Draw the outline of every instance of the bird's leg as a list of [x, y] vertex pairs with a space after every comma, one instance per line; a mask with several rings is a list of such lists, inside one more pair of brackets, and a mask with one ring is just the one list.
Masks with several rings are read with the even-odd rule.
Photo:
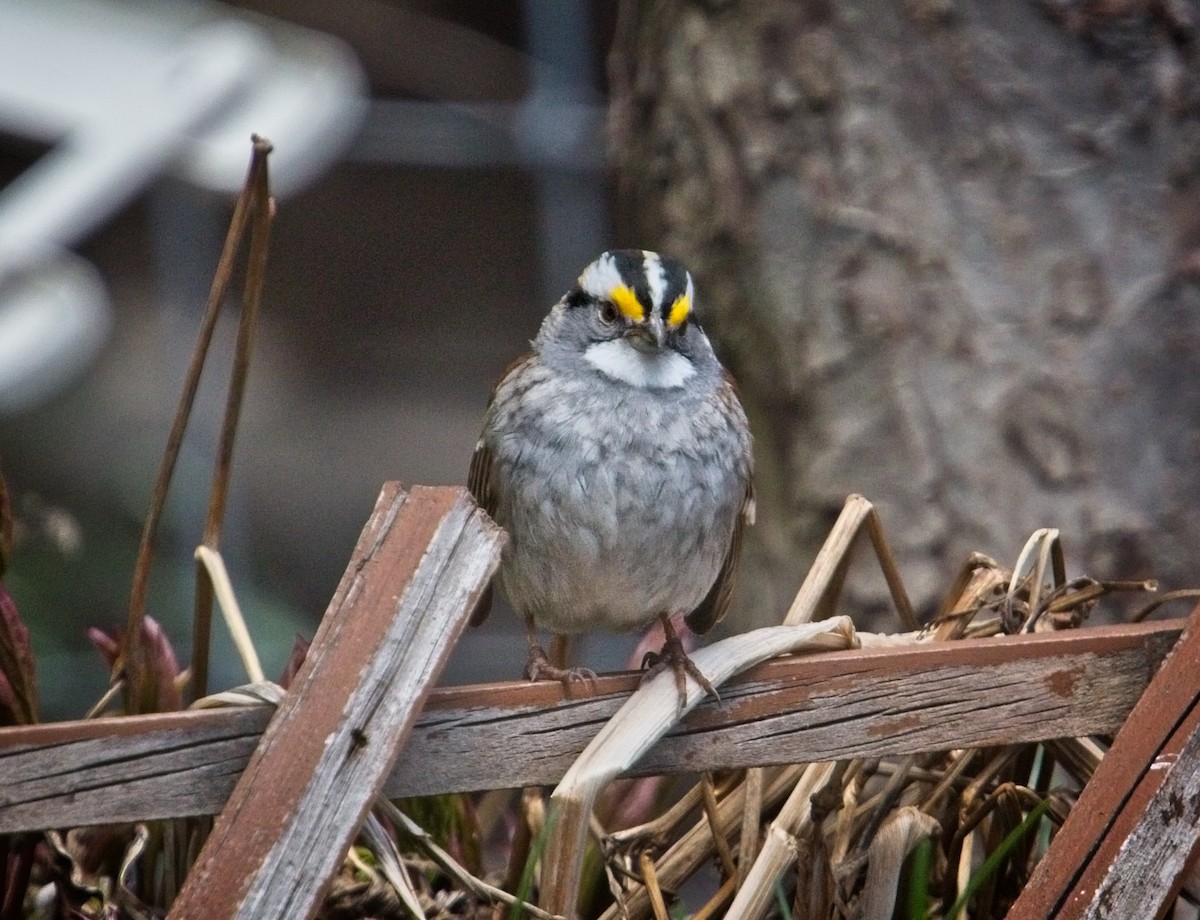
[[647, 677], [657, 673], [668, 666], [672, 668], [679, 697], [679, 705], [681, 710], [687, 703], [686, 680], [688, 674], [709, 694], [719, 701], [719, 695], [711, 683], [687, 655], [682, 642], [675, 631], [668, 614], [662, 613], [660, 618], [665, 638], [663, 646], [659, 653], [647, 653], [643, 660], [643, 667], [647, 669]]
[[526, 622], [529, 650], [524, 674], [530, 681], [549, 680], [556, 680], [568, 685], [571, 681], [594, 680], [596, 676], [590, 669], [579, 667], [565, 668], [569, 639], [568, 637], [556, 634], [553, 646], [554, 657], [549, 656], [541, 645], [533, 618], [526, 616]]
[[570, 637], [564, 634], [558, 633], [552, 633], [551, 646], [549, 653], [550, 660], [553, 665], [560, 668], [566, 668], [570, 658], [571, 644]]

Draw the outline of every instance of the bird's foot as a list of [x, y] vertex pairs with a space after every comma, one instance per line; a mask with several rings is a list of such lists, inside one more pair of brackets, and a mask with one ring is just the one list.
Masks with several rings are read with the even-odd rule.
[[591, 669], [583, 667], [562, 668], [555, 665], [540, 644], [531, 644], [525, 668], [525, 676], [531, 681], [558, 681], [567, 686], [574, 682], [588, 682], [596, 680], [597, 675]]
[[646, 671], [643, 682], [668, 667], [673, 670], [679, 701], [679, 711], [682, 712], [687, 703], [687, 677], [691, 676], [704, 691], [719, 701], [720, 696], [709, 680], [687, 654], [681, 641], [672, 629], [667, 629], [663, 648], [658, 653], [648, 652], [643, 659], [642, 666]]

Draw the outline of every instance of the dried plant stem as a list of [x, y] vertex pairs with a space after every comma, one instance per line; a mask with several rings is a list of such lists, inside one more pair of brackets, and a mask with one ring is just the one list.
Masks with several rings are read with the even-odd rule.
[[553, 914], [543, 911], [531, 904], [520, 899], [477, 878], [460, 865], [452, 856], [443, 849], [419, 826], [387, 799], [380, 796], [377, 805], [397, 829], [421, 848], [429, 858], [461, 886], [494, 903], [500, 903], [510, 906], [516, 905], [527, 914], [539, 920], [563, 920]]
[[1082, 788], [1091, 778], [1103, 757], [1105, 752], [1099, 744], [1088, 738], [1078, 739], [1055, 739], [1044, 742], [1047, 749], [1053, 756], [1057, 763], [1065, 769]]
[[85, 716], [85, 719], [91, 719], [96, 718], [102, 715], [107, 707], [124, 688], [125, 684], [124, 678], [118, 678], [115, 682], [111, 684], [92, 707], [88, 711]]
[[951, 767], [938, 778], [934, 787], [921, 803], [921, 809], [932, 814], [944, 796], [961, 781], [966, 769], [974, 759], [977, 749], [966, 749], [953, 757]]
[[[909, 773], [917, 763], [918, 755], [909, 755], [901, 759], [885, 783], [883, 789], [872, 798], [873, 807], [869, 814], [865, 825], [859, 835], [861, 841], [860, 846], [865, 848], [874, 837], [878, 829], [893, 807], [909, 781]], [[855, 857], [851, 855], [852, 862]]]
[[851, 846], [859, 802], [868, 773], [862, 760], [856, 760], [851, 762], [843, 778], [842, 795], [842, 806], [837, 815], [833, 835], [833, 844], [830, 850], [830, 862], [837, 865], [845, 860]]
[[610, 833], [607, 838], [610, 844], [617, 847], [623, 847], [633, 843], [648, 839], [665, 838], [672, 834], [677, 826], [701, 803], [701, 792], [699, 783], [690, 789], [673, 805], [659, 817], [643, 824]]
[[133, 575], [122, 656], [114, 663], [112, 682], [124, 679], [127, 712], [134, 713], [138, 711], [142, 694], [141, 631], [149, 579], [163, 508], [220, 310], [234, 270], [234, 261], [253, 207], [254, 187], [265, 168], [267, 150], [256, 140], [247, 179], [236, 205], [222, 253], [214, 277], [200, 329], [185, 378], [183, 389], [160, 465], [143, 528]]
[[[269, 141], [255, 136], [251, 172], [246, 182], [252, 197], [252, 220], [246, 277], [232, 369], [217, 453], [202, 544], [213, 551], [218, 549], [228, 495], [236, 431], [241, 414], [265, 276], [271, 226], [274, 218], [274, 207], [271, 199], [267, 161], [271, 148]], [[204, 565], [198, 563], [193, 626], [193, 654], [192, 671], [193, 699], [207, 695], [208, 666], [213, 596], [213, 588]]]
[[195, 559], [219, 604], [235, 647], [241, 659], [249, 683], [259, 683], [266, 679], [220, 553], [203, 544], [195, 550]]
[[[669, 848], [656, 862], [656, 871], [660, 884], [671, 890], [682, 884], [701, 865], [710, 858], [713, 851], [712, 830], [706, 817], [702, 817]], [[763, 800], [763, 809], [773, 809], [788, 793], [803, 774], [804, 768], [800, 766], [789, 766], [779, 769], [765, 785]], [[741, 813], [745, 803], [745, 789], [739, 787], [719, 803], [719, 833], [729, 835], [740, 825]], [[648, 896], [644, 888], [636, 888], [626, 899], [625, 908], [629, 917], [637, 919], [648, 916]], [[615, 920], [621, 915], [616, 907], [611, 907], [602, 915], [601, 920]]]
[[544, 823], [544, 808], [541, 787], [528, 787], [522, 791], [518, 818], [510, 850], [509, 859], [502, 885], [504, 890], [515, 893], [519, 890], [526, 872], [536, 834], [534, 824], [540, 829]]
[[731, 849], [725, 835], [719, 833], [719, 826], [718, 805], [712, 781], [711, 775], [706, 773], [702, 778], [700, 783], [705, 815], [712, 829], [714, 842], [721, 864], [725, 879], [737, 876], [737, 870]]
[[934, 619], [933, 636], [935, 641], [944, 641], [962, 638], [971, 624], [972, 619], [995, 593], [1004, 587], [1006, 578], [999, 565], [988, 557], [975, 553], [970, 556], [960, 569], [956, 579]]
[[1165, 593], [1140, 610], [1131, 618], [1131, 622], [1140, 622], [1146, 619], [1149, 615], [1160, 607], [1168, 603], [1183, 599], [1194, 600], [1200, 597], [1200, 589], [1181, 589]]
[[643, 851], [639, 858], [639, 867], [646, 890], [649, 896], [651, 907], [655, 920], [669, 920], [666, 904], [657, 877], [653, 860], [648, 852]]
[[837, 520], [822, 547], [782, 622], [789, 626], [825, 618], [832, 614], [851, 557], [850, 550], [865, 524], [900, 618], [906, 629], [917, 630], [919, 626], [877, 513], [871, 503], [861, 495], [849, 495]]
[[[647, 679], [604, 726], [564, 776], [550, 799], [550, 838], [547, 848], [540, 905], [551, 912], [570, 914], [577, 900], [591, 810], [597, 795], [605, 785], [630, 766], [705, 696], [705, 690], [693, 681], [688, 683], [685, 701], [680, 699], [673, 675], [665, 671]], [[692, 661], [715, 687], [757, 663], [786, 652], [813, 651], [857, 646], [852, 622], [844, 616], [822, 623], [764, 628], [722, 640], [692, 653]]]
[[[1042, 612], [1040, 601], [1047, 568], [1051, 568], [1054, 579], [1054, 588], [1066, 583], [1064, 556], [1058, 529], [1042, 528], [1032, 534], [1018, 558], [1010, 582], [1006, 608], [1012, 611], [1019, 586], [1028, 584], [1028, 604], [1029, 614], [1022, 627], [1022, 632], [1032, 632]], [[1022, 575], [1029, 566], [1029, 576]]]
[[812, 820], [812, 796], [817, 793], [834, 773], [836, 763], [808, 764], [778, 815], [770, 825], [761, 851], [726, 915], [727, 920], [754, 920], [763, 916], [774, 901], [775, 886], [789, 865], [794, 864], [798, 848], [798, 840], [804, 837]]
[[745, 802], [743, 809], [736, 880], [739, 888], [743, 885], [750, 868], [759, 851], [759, 836], [761, 829], [761, 813], [763, 790], [764, 768], [751, 768], [747, 770], [744, 782]]

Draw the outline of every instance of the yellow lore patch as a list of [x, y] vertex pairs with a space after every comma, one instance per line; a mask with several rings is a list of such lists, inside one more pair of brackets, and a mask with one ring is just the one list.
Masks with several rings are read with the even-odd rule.
[[683, 294], [676, 298], [672, 305], [667, 318], [668, 325], [672, 328], [678, 327], [686, 320], [690, 312], [690, 299], [687, 294]]
[[624, 316], [633, 321], [639, 322], [645, 319], [644, 308], [633, 290], [629, 286], [621, 285], [611, 289], [610, 298], [614, 304]]

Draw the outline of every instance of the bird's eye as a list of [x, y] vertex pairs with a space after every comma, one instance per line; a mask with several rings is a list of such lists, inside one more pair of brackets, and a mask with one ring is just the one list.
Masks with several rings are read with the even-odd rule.
[[598, 306], [598, 316], [601, 322], [606, 325], [613, 325], [618, 321], [620, 313], [617, 307], [612, 303], [608, 301], [602, 301]]

